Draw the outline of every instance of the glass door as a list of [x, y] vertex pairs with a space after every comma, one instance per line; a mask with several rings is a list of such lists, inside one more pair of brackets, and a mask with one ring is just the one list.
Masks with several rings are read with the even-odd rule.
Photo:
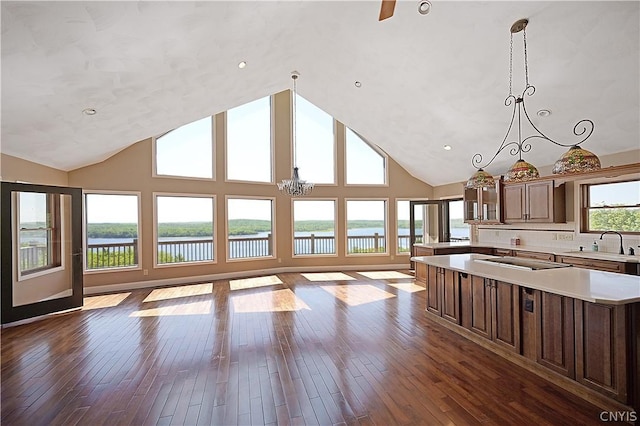
[[1, 231], [0, 245], [2, 274], [0, 289], [2, 311], [1, 322], [5, 324], [47, 314], [81, 307], [83, 298], [82, 251], [82, 189], [74, 188], [1, 182]]
[[415, 201], [410, 201], [409, 223], [410, 229], [410, 238], [411, 256], [415, 256], [414, 243], [420, 243], [430, 244], [449, 241], [450, 233], [448, 214], [449, 206], [447, 200], [417, 200]]

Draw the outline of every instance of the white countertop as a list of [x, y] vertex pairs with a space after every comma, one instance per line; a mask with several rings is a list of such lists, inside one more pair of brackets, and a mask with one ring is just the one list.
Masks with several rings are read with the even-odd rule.
[[604, 260], [620, 262], [635, 263], [640, 263], [640, 255], [622, 255], [615, 253], [599, 252], [585, 251], [581, 252], [577, 250], [573, 251], [565, 248], [518, 245], [513, 245], [494, 243], [473, 243], [466, 241], [464, 242], [454, 242], [434, 243], [426, 244], [416, 243], [415, 246], [431, 248], [469, 247], [497, 248], [502, 249], [539, 252], [557, 255], [579, 257], [583, 258]]
[[472, 254], [459, 254], [455, 255], [421, 256], [411, 258], [412, 261], [419, 262], [438, 267], [459, 271], [486, 278], [494, 279], [530, 288], [591, 302], [617, 305], [640, 302], [640, 276], [629, 275], [569, 267], [541, 270], [529, 270], [499, 265], [494, 265], [476, 261], [473, 259], [487, 259], [497, 257], [488, 255]]

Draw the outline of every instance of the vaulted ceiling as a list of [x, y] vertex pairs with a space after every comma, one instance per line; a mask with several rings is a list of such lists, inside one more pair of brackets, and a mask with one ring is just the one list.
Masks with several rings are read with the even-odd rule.
[[[435, 186], [464, 180], [474, 171], [470, 159], [476, 151], [491, 159], [506, 132], [512, 111], [503, 104], [509, 90], [509, 28], [518, 18], [528, 18], [527, 37], [530, 82], [537, 92], [525, 102], [534, 122], [546, 135], [565, 143], [576, 141], [572, 133], [575, 122], [588, 117], [595, 122], [595, 133], [583, 146], [601, 155], [640, 148], [640, 2], [434, 1], [428, 16], [417, 13], [417, 1], [398, 1], [393, 18], [378, 22], [380, 1], [356, 1], [62, 2], [2, 2], [2, 152], [63, 170], [70, 170], [100, 161], [138, 141], [195, 120], [291, 87], [290, 71], [299, 70], [298, 93], [382, 148], [413, 175]], [[525, 159], [537, 165], [550, 165], [566, 150], [544, 141], [536, 141]], [[522, 38], [517, 34], [514, 40], [514, 92], [524, 89]], [[487, 170], [496, 174], [504, 172], [515, 159], [504, 151]], [[553, 112], [544, 119], [535, 115], [540, 108]], [[82, 110], [95, 107], [97, 115], [85, 116]], [[247, 68], [239, 69], [238, 62], [247, 61]]]

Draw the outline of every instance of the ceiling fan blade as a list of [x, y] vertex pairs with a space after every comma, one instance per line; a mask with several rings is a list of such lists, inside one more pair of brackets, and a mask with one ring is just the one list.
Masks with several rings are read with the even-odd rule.
[[396, 3], [396, 0], [382, 0], [381, 8], [380, 10], [379, 21], [381, 21], [391, 17], [393, 15]]

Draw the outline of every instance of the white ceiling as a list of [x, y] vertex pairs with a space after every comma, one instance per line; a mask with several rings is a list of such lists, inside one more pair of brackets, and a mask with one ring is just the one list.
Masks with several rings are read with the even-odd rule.
[[[595, 133], [583, 146], [601, 155], [640, 148], [640, 3], [636, 1], [539, 2], [505, 1], [469, 2], [434, 0], [430, 15], [417, 14], [417, 1], [398, 1], [393, 18], [378, 23], [380, 1], [363, 1], [55, 2], [2, 2], [2, 152], [67, 171], [103, 160], [129, 145], [197, 119], [291, 87], [290, 71], [299, 70], [298, 93], [385, 150], [413, 175], [435, 186], [465, 180], [474, 170], [469, 160], [476, 151], [491, 159], [506, 132], [511, 112], [503, 103], [508, 91], [509, 28], [518, 18], [528, 18], [527, 37], [530, 81], [538, 91], [525, 101], [535, 123], [546, 135], [565, 143], [574, 142], [572, 127], [579, 119], [590, 118], [595, 122]], [[537, 165], [550, 165], [566, 150], [544, 141], [536, 141], [525, 159]], [[514, 39], [514, 91], [523, 91], [522, 39], [519, 33]], [[504, 172], [515, 159], [504, 151], [487, 170], [496, 174]], [[552, 116], [542, 119], [534, 115], [541, 108], [552, 110]], [[89, 118], [81, 113], [84, 108], [97, 108], [98, 114]], [[242, 59], [249, 63], [243, 71], [236, 66]], [[454, 147], [450, 152], [441, 149], [445, 143]], [[363, 82], [359, 89], [353, 85], [356, 80]]]

